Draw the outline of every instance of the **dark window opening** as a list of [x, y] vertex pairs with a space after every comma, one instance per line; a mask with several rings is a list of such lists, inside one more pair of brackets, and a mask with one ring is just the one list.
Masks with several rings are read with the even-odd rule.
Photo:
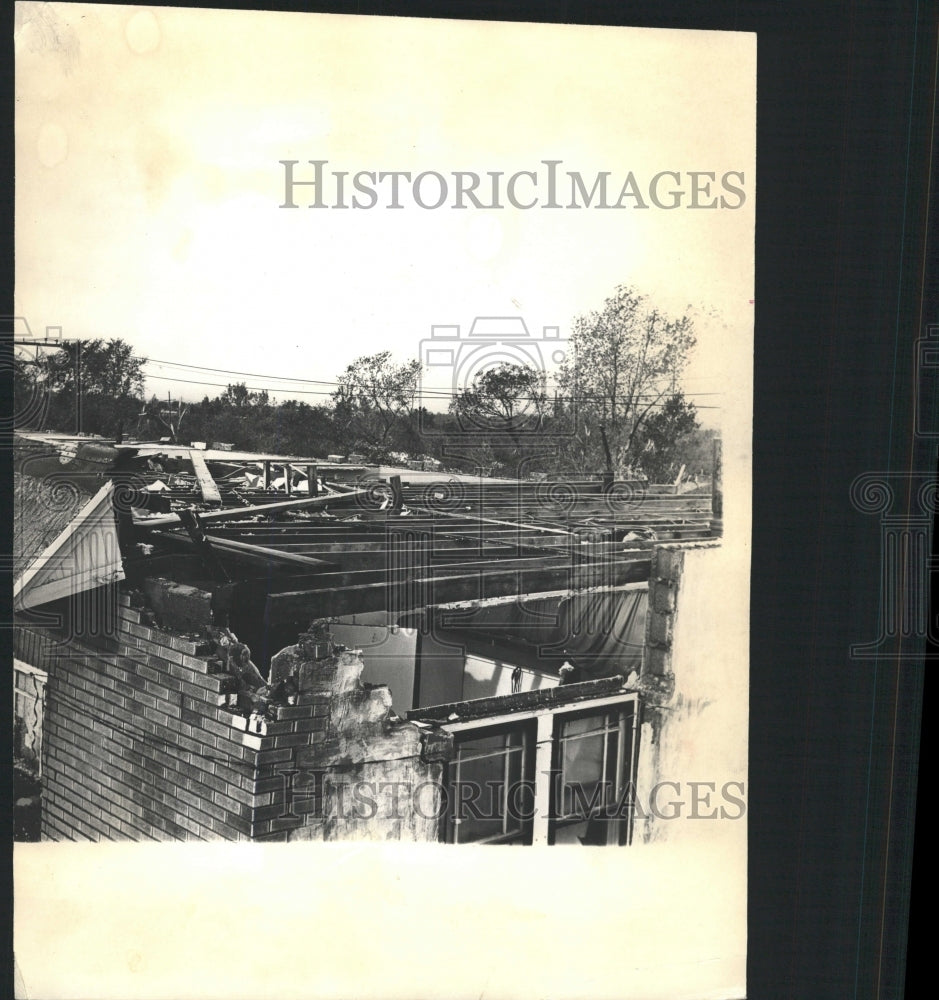
[[631, 704], [597, 713], [558, 716], [555, 721], [549, 836], [550, 844], [581, 844], [587, 846], [626, 845], [630, 838], [632, 806], [630, 795], [633, 785], [635, 709]]
[[534, 725], [527, 723], [499, 729], [489, 728], [473, 730], [456, 736], [454, 757], [448, 766], [448, 791], [443, 840], [452, 843], [531, 843], [533, 803]]

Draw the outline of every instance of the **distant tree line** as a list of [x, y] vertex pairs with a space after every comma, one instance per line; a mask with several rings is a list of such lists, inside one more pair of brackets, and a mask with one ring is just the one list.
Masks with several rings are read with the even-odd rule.
[[16, 412], [34, 428], [67, 432], [76, 430], [76, 372], [79, 379], [82, 432], [128, 438], [229, 444], [243, 450], [316, 456], [357, 454], [373, 463], [434, 458], [445, 468], [495, 475], [563, 474], [588, 475], [611, 469], [618, 478], [641, 476], [655, 482], [670, 482], [683, 466], [688, 474], [710, 474], [713, 430], [700, 427], [695, 406], [677, 387], [696, 339], [692, 317], [667, 318], [631, 287], [620, 286], [598, 311], [579, 316], [573, 324], [566, 355], [550, 388], [544, 371], [505, 362], [479, 368], [469, 384], [458, 386], [446, 412], [431, 411], [420, 404], [420, 362], [397, 363], [388, 351], [358, 358], [340, 374], [329, 402], [312, 405], [292, 399], [274, 403], [266, 391], [253, 391], [244, 383], [229, 384], [218, 396], [187, 403], [144, 396], [146, 359], [134, 355], [131, 345], [121, 339], [72, 341], [38, 361], [17, 357], [14, 369]]

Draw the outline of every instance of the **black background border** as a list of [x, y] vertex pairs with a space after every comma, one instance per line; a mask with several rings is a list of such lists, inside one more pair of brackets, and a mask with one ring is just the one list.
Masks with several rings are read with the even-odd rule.
[[[753, 549], [752, 555], [748, 997], [901, 998], [907, 973], [930, 977], [920, 949], [913, 948], [907, 970], [907, 920], [913, 860], [913, 827], [921, 714], [930, 657], [851, 661], [848, 647], [877, 637], [881, 592], [881, 540], [877, 518], [855, 511], [849, 500], [850, 483], [863, 472], [936, 472], [936, 440], [914, 434], [916, 391], [915, 340], [937, 320], [936, 197], [933, 177], [938, 11], [933, 3], [783, 0], [631, 3], [515, 2], [273, 4], [203, 3], [198, 6], [753, 31], [758, 34], [758, 101]], [[12, 5], [4, 4], [0, 80], [3, 88], [2, 283], [5, 315], [12, 315], [13, 153]], [[10, 493], [3, 490], [3, 549], [10, 552]], [[0, 448], [0, 482], [12, 483], [9, 448]], [[12, 810], [0, 808], [8, 844], [12, 837]], [[10, 777], [4, 772], [3, 803], [11, 802]], [[12, 971], [0, 990], [12, 997]], [[0, 611], [8, 620], [9, 586]], [[915, 870], [924, 868], [920, 838]], [[2, 872], [10, 886], [11, 853]], [[10, 893], [3, 922], [13, 919]], [[2, 707], [4, 726], [13, 713]]]

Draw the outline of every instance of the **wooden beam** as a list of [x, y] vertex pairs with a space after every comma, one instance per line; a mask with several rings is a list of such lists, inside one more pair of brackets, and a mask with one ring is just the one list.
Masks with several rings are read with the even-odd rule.
[[407, 720], [447, 722], [455, 715], [461, 719], [473, 719], [513, 712], [542, 710], [582, 701], [615, 694], [625, 690], [625, 678], [619, 674], [608, 677], [507, 695], [487, 697], [418, 708], [407, 712]]
[[[272, 567], [288, 567], [298, 570], [304, 570], [308, 573], [319, 570], [326, 571], [338, 569], [336, 564], [312, 557], [233, 540], [207, 536], [206, 541], [217, 553], [226, 554], [249, 561], [253, 564], [268, 569]], [[178, 534], [159, 531], [154, 533], [154, 537], [173, 546], [195, 546], [195, 542], [189, 537]]]
[[[556, 598], [560, 599], [569, 597], [572, 592], [566, 589], [520, 595], [511, 595], [479, 600], [450, 602], [431, 606], [435, 611], [464, 611], [503, 605], [521, 600], [526, 601], [537, 601]], [[590, 587], [578, 589], [577, 594], [631, 592], [639, 590], [645, 591], [648, 587], [648, 581], [605, 587]]]
[[[435, 547], [431, 559], [424, 560], [424, 564], [436, 570], [445, 566], [465, 566], [472, 564], [491, 566], [497, 563], [513, 565], [520, 560], [528, 560], [532, 565], [551, 564], [561, 559], [579, 563], [586, 561], [582, 556], [575, 557], [563, 550], [557, 549], [534, 553], [514, 551], [488, 546], [482, 549], [451, 548]], [[394, 565], [401, 559], [401, 551], [386, 547], [352, 551], [344, 547], [330, 547], [331, 551], [317, 546], [285, 545], [275, 542], [268, 547], [277, 551], [337, 562], [345, 571], [383, 569], [387, 564]], [[242, 539], [254, 545], [265, 545], [264, 539]], [[592, 553], [590, 559], [596, 562], [596, 554]]]
[[536, 524], [523, 524], [511, 521], [489, 518], [470, 513], [465, 514], [443, 511], [431, 511], [424, 508], [413, 507], [409, 509], [419, 511], [433, 518], [446, 517], [458, 520], [500, 525], [515, 528], [521, 530], [549, 534], [569, 535], [573, 532]]
[[305, 569], [309, 572], [313, 569], [331, 570], [336, 568], [336, 564], [310, 556], [228, 539], [222, 539], [209, 535], [208, 540], [213, 547], [222, 551], [237, 554], [261, 555], [270, 561]]
[[495, 568], [486, 572], [409, 580], [398, 585], [388, 580], [356, 586], [286, 592], [268, 595], [264, 618], [269, 625], [312, 618], [383, 610], [400, 613], [446, 602], [487, 599], [491, 597], [528, 594], [561, 589], [571, 591], [594, 587], [614, 586], [647, 580], [651, 570], [650, 558], [622, 561], [612, 566], [548, 567], [525, 571]]
[[231, 579], [227, 571], [219, 559], [217, 553], [207, 539], [197, 512], [192, 507], [180, 512], [180, 517], [189, 537], [200, 556], [203, 564], [215, 580], [228, 583]]
[[[367, 555], [350, 563], [341, 558], [340, 565], [330, 569], [324, 569], [324, 575], [317, 589], [342, 589], [389, 580], [396, 586], [404, 586], [404, 581], [413, 578], [438, 580], [445, 577], [464, 576], [474, 573], [478, 576], [488, 575], [494, 572], [529, 572], [552, 566], [566, 567], [572, 572], [581, 570], [583, 563], [572, 567], [566, 553], [558, 552], [553, 558], [553, 562], [544, 558], [485, 559], [443, 564], [436, 564], [428, 562], [409, 561], [406, 553], [401, 563], [401, 553], [382, 553], [379, 557]], [[257, 550], [259, 546], [247, 545], [246, 550]], [[276, 549], [268, 549], [271, 553], [283, 551]]]
[[403, 504], [403, 498], [401, 477], [398, 475], [392, 475], [389, 480], [392, 491], [392, 511], [397, 512], [401, 511]]
[[221, 504], [221, 495], [203, 456], [199, 450], [191, 450], [189, 454], [193, 469], [199, 484], [204, 502], [214, 504]]
[[[291, 510], [332, 505], [348, 506], [348, 501], [358, 496], [364, 496], [366, 491], [358, 490], [353, 493], [338, 495], [323, 495], [295, 500], [212, 511], [200, 512], [200, 518], [203, 524], [216, 523], [242, 519], [260, 514], [271, 514]], [[173, 513], [162, 517], [148, 518], [135, 521], [136, 526], [146, 529], [160, 529], [181, 524], [179, 517]]]

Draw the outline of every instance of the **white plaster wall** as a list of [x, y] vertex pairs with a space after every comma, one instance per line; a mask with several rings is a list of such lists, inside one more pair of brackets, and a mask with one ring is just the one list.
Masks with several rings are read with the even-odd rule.
[[350, 648], [361, 650], [364, 667], [361, 680], [365, 683], [388, 685], [391, 691], [394, 711], [401, 715], [413, 708], [413, 693], [417, 635], [417, 630], [396, 627], [393, 617], [386, 612], [381, 611], [342, 617], [340, 621], [329, 626], [334, 640]]
[[[471, 654], [466, 657], [462, 695], [463, 699], [508, 695], [512, 693], [512, 676], [515, 665]], [[528, 691], [557, 686], [559, 682], [558, 676], [522, 668], [520, 690]]]
[[[637, 787], [640, 807], [645, 806], [648, 820], [637, 817], [636, 834], [640, 840], [655, 841], [719, 836], [745, 840], [747, 791], [749, 615], [748, 591], [727, 587], [722, 581], [739, 578], [740, 568], [733, 565], [734, 553], [720, 547], [685, 550], [673, 621], [671, 667], [675, 682], [675, 696], [659, 711], [660, 725], [657, 733], [649, 719], [654, 713], [646, 711], [641, 734]], [[652, 799], [658, 804], [659, 812], [673, 819], [653, 815]]]

